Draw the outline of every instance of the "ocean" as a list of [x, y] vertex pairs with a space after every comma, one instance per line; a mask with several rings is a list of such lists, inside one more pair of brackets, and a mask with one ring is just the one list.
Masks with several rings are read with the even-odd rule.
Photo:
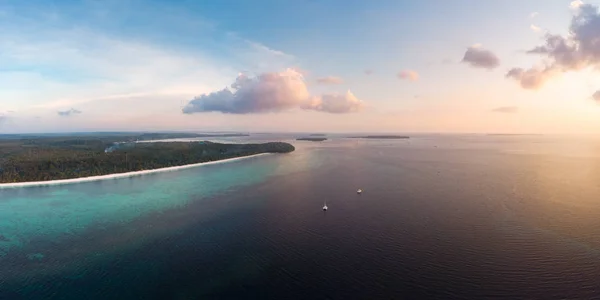
[[[0, 189], [0, 299], [412, 299], [472, 299], [495, 298], [524, 299], [600, 299], [600, 139], [543, 136], [423, 135], [404, 140], [371, 140], [334, 138], [325, 142], [289, 141], [298, 148], [294, 153], [265, 155], [241, 160], [143, 176], [54, 186]], [[290, 137], [262, 135], [235, 141], [286, 140]], [[326, 201], [329, 211], [320, 209]]]

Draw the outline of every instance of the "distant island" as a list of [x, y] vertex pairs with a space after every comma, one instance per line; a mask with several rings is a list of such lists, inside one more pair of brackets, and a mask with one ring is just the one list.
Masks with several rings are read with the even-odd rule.
[[40, 134], [0, 134], [0, 141], [5, 140], [42, 139], [47, 139], [51, 138], [60, 139], [91, 138], [103, 140], [128, 141], [142, 141], [167, 139], [188, 138], [199, 138], [222, 137], [245, 137], [250, 135], [248, 134], [236, 133], [194, 133], [178, 132], [156, 133], [148, 133], [142, 132], [138, 133], [128, 132], [98, 132], [82, 133], [74, 132], [76, 133], [60, 134], [56, 133]]
[[407, 136], [389, 135], [368, 135], [366, 136], [358, 136], [350, 137], [348, 138], [367, 139], [408, 139], [411, 137]]
[[302, 141], [311, 141], [318, 142], [327, 140], [327, 138], [323, 137], [300, 137], [302, 138], [298, 138], [295, 140]]
[[486, 134], [489, 136], [543, 136], [543, 134], [523, 134], [505, 133], [492, 133], [490, 134]]
[[[0, 139], [0, 183], [9, 183], [69, 179], [139, 171], [221, 160], [264, 153], [287, 153], [295, 150], [294, 146], [288, 143], [276, 142], [257, 144], [230, 144], [207, 142], [163, 142], [143, 143], [127, 142], [131, 140], [138, 140], [139, 136], [59, 136], [46, 137], [11, 139]], [[142, 138], [175, 138], [176, 134], [144, 134]], [[109, 152], [104, 151], [116, 144], [120, 145]]]
[[325, 134], [311, 134], [308, 136], [321, 136], [322, 137], [327, 135]]

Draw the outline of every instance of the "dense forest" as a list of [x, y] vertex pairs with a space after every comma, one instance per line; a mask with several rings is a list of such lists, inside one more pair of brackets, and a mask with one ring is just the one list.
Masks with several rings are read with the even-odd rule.
[[[293, 146], [287, 143], [276, 142], [260, 144], [226, 144], [207, 142], [165, 142], [139, 143], [129, 142], [131, 138], [105, 136], [93, 137], [70, 137], [43, 137], [12, 139], [0, 139], [0, 183], [4, 183], [66, 179], [154, 169], [245, 156], [262, 153], [287, 153], [295, 150]], [[113, 151], [106, 151], [109, 147]]]
[[324, 137], [300, 137], [302, 138], [298, 138], [295, 140], [302, 141], [312, 141], [316, 142], [325, 141], [328, 139]]

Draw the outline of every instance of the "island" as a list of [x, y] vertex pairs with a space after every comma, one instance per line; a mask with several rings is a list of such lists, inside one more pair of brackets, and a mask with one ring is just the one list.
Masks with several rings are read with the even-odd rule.
[[[176, 134], [145, 134], [141, 135], [51, 136], [32, 136], [17, 138], [0, 138], [0, 183], [12, 183], [69, 179], [149, 170], [222, 160], [265, 153], [287, 153], [295, 150], [294, 146], [288, 143], [280, 142], [272, 142], [257, 144], [235, 144], [217, 143], [205, 141], [183, 142], [146, 142], [140, 143], [135, 141], [151, 137], [170, 138], [181, 138]], [[112, 147], [112, 152], [106, 150]]]
[[492, 133], [490, 134], [486, 134], [489, 136], [543, 136], [543, 134], [527, 134], [509, 133]]
[[318, 142], [327, 140], [327, 138], [323, 137], [300, 137], [302, 138], [298, 138], [295, 140], [302, 141], [309, 141]]
[[348, 138], [367, 139], [407, 139], [411, 138], [408, 136], [390, 135], [368, 135], [366, 136], [358, 136], [350, 137]]
[[235, 137], [246, 137], [250, 134], [236, 133], [198, 133], [176, 132], [157, 133], [145, 132], [80, 132], [66, 134], [56, 133], [34, 134], [0, 134], [0, 141], [9, 140], [35, 140], [33, 139], [47, 140], [51, 138], [64, 140], [68, 139], [83, 138], [90, 138], [102, 140], [134, 141], [141, 141], [188, 138], [212, 138]]
[[311, 134], [308, 136], [318, 136], [323, 137], [327, 135], [323, 134]]

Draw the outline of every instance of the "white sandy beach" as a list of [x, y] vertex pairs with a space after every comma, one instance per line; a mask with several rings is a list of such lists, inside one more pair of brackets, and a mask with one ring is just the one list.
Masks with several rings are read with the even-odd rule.
[[155, 173], [173, 171], [213, 164], [218, 164], [240, 160], [248, 158], [270, 154], [272, 153], [263, 153], [252, 155], [215, 161], [192, 164], [148, 170], [129, 172], [96, 176], [77, 178], [57, 180], [47, 181], [26, 182], [12, 183], [0, 183], [0, 189], [39, 186], [59, 185], [95, 181], [115, 179], [138, 176]]

